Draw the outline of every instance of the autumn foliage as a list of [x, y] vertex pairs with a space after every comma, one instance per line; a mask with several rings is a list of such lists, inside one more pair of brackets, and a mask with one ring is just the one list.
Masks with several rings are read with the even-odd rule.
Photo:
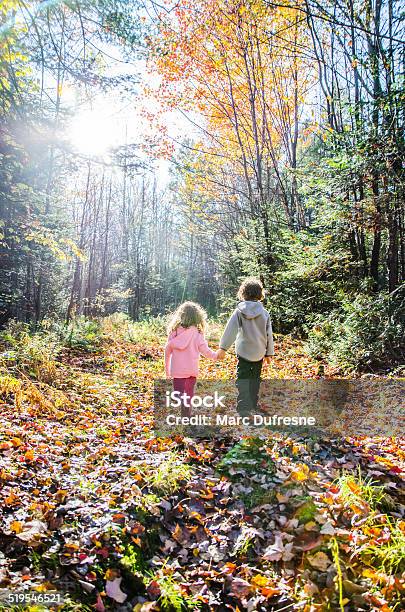
[[[338, 610], [393, 610], [400, 604], [403, 591], [404, 520], [400, 517], [403, 450], [401, 440], [364, 437], [326, 440], [274, 434], [265, 439], [209, 440], [182, 437], [156, 438], [153, 431], [153, 379], [163, 373], [162, 340], [155, 331], [116, 316], [100, 322], [100, 339], [85, 349], [65, 347], [53, 360], [52, 381], [42, 382], [39, 370], [28, 377], [14, 367], [14, 377], [0, 372], [2, 419], [0, 434], [0, 540], [3, 559], [0, 574], [0, 588], [38, 593], [62, 593], [67, 606], [113, 610], [129, 603], [134, 610], [239, 609], [268, 609], [299, 604], [307, 612], [328, 607]], [[307, 376], [315, 376], [318, 366], [303, 355], [301, 346], [279, 337], [272, 373], [289, 378], [299, 369]], [[204, 377], [228, 377], [234, 373], [234, 358], [231, 354], [223, 364], [202, 363]], [[215, 344], [219, 329], [211, 326], [211, 342]]]

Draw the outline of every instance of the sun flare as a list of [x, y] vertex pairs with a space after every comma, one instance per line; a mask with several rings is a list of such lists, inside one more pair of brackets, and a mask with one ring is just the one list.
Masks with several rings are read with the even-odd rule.
[[87, 110], [76, 115], [73, 120], [68, 131], [68, 138], [75, 150], [86, 155], [90, 155], [101, 156], [107, 153], [110, 149], [119, 144], [119, 130], [116, 123], [110, 113], [95, 109], [96, 110]]

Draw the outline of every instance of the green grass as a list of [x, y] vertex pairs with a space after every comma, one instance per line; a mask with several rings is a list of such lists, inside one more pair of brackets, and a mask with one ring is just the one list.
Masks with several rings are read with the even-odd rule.
[[[59, 609], [58, 607], [58, 612], [94, 612], [94, 606], [85, 604], [83, 601], [76, 601], [72, 600], [69, 596], [65, 597], [64, 603]], [[49, 611], [49, 608], [44, 608], [48, 611]]]
[[161, 344], [163, 339], [166, 337], [166, 332], [167, 318], [163, 316], [151, 318], [137, 322], [127, 321], [124, 330], [124, 339], [135, 344], [148, 345]]
[[252, 485], [252, 492], [240, 494], [240, 497], [244, 504], [247, 509], [251, 509], [261, 505], [274, 503], [276, 499], [275, 491], [272, 489], [266, 489], [256, 483]]
[[365, 563], [377, 570], [382, 570], [390, 575], [403, 572], [405, 569], [405, 534], [403, 526], [403, 521], [398, 520], [396, 521], [385, 515], [385, 522], [373, 523], [368, 523], [367, 527], [379, 528], [386, 537], [377, 537], [375, 543], [373, 540], [361, 548], [360, 555]]
[[33, 550], [31, 553], [30, 558], [32, 568], [35, 573], [38, 572], [41, 566], [41, 558], [42, 556], [40, 554]]
[[226, 453], [217, 466], [217, 471], [222, 474], [226, 475], [229, 479], [236, 483], [247, 480], [250, 485], [250, 489], [248, 493], [243, 493], [239, 496], [247, 509], [269, 503], [273, 503], [275, 499], [275, 491], [271, 488], [267, 488], [255, 482], [248, 480], [253, 476], [266, 473], [270, 475], [274, 473], [275, 469], [274, 461], [270, 458], [265, 449], [263, 440], [256, 438], [247, 438], [236, 444]]
[[62, 346], [56, 333], [48, 328], [44, 323], [42, 328], [33, 333], [27, 324], [11, 320], [0, 334], [0, 370], [4, 370], [8, 373], [14, 372], [19, 374], [23, 374], [42, 382], [52, 383], [56, 375], [56, 359], [61, 350]]
[[388, 497], [385, 492], [384, 487], [378, 484], [370, 478], [363, 478], [360, 467], [358, 468], [358, 476], [344, 472], [336, 482], [339, 489], [340, 496], [344, 504], [348, 506], [353, 505], [361, 505], [365, 502], [370, 508], [374, 510], [388, 502]]
[[343, 587], [343, 576], [340, 562], [339, 547], [338, 541], [334, 537], [331, 542], [332, 555], [334, 563], [336, 570], [336, 579], [338, 587], [339, 601], [339, 608], [341, 612], [344, 612]]
[[246, 556], [252, 548], [255, 540], [255, 536], [249, 528], [242, 528], [241, 533], [235, 543], [232, 553], [232, 555], [238, 558], [242, 558]]
[[301, 524], [305, 524], [314, 520], [315, 515], [317, 514], [318, 510], [316, 505], [311, 497], [307, 496], [304, 499], [303, 503], [299, 504], [295, 512], [294, 517], [298, 519]]
[[155, 577], [154, 580], [158, 583], [161, 593], [158, 599], [158, 602], [162, 611], [164, 612], [168, 611], [173, 612], [182, 612], [200, 607], [201, 602], [191, 597], [184, 593], [176, 582], [172, 574], [165, 574]]
[[247, 438], [233, 446], [231, 450], [227, 452], [217, 466], [218, 471], [222, 472], [232, 479], [237, 479], [239, 475], [232, 473], [236, 470], [247, 475], [266, 472], [273, 473], [275, 469], [274, 463], [264, 449], [264, 442], [257, 438]]
[[128, 544], [125, 549], [125, 553], [120, 560], [121, 565], [126, 569], [130, 571], [135, 574], [143, 573], [145, 569], [145, 564], [142, 555], [141, 550], [137, 547], [131, 544]]
[[166, 460], [162, 461], [158, 467], [151, 469], [145, 476], [145, 481], [149, 487], [159, 494], [164, 495], [171, 495], [179, 488], [181, 484], [190, 480], [193, 474], [193, 468], [187, 464], [183, 462], [183, 458], [178, 453], [172, 452]]

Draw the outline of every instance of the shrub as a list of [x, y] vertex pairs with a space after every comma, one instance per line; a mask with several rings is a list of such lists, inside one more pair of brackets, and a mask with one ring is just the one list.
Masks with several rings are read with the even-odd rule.
[[319, 316], [313, 328], [309, 330], [306, 348], [310, 355], [316, 358], [326, 359], [333, 365], [339, 366], [346, 371], [352, 371], [356, 369], [366, 370], [381, 366], [403, 364], [405, 355], [401, 344], [405, 331], [405, 322], [400, 313], [403, 307], [398, 292], [396, 295], [380, 294], [376, 296], [366, 295], [359, 295], [351, 299], [345, 298], [340, 308], [333, 311], [327, 316]]
[[151, 344], [160, 343], [166, 334], [166, 330], [167, 320], [165, 316], [156, 316], [158, 317], [153, 317], [137, 322], [130, 322], [127, 328], [125, 339], [136, 344]]
[[66, 327], [61, 328], [61, 336], [63, 345], [69, 348], [89, 352], [96, 352], [100, 347], [103, 335], [101, 323], [97, 320], [89, 320], [82, 316], [80, 316], [71, 321]]
[[295, 332], [301, 335], [306, 326], [311, 326], [315, 318], [329, 313], [339, 307], [346, 294], [358, 288], [356, 265], [351, 260], [350, 253], [346, 245], [331, 235], [326, 235], [321, 239], [307, 231], [303, 231], [296, 233], [285, 232], [279, 245], [281, 260], [275, 273], [269, 280], [270, 289], [268, 299], [268, 306], [272, 316], [275, 330], [281, 333]]
[[57, 336], [54, 332], [47, 329], [46, 323], [38, 332], [31, 333], [28, 325], [24, 323], [12, 320], [8, 324], [4, 331], [0, 335], [0, 342], [4, 350], [0, 354], [0, 367], [19, 372], [43, 382], [50, 382], [54, 379], [56, 371], [56, 358], [61, 349], [61, 345]]
[[126, 331], [131, 323], [129, 316], [123, 312], [116, 312], [112, 314], [104, 317], [101, 320], [102, 331], [106, 336], [114, 338], [123, 338]]

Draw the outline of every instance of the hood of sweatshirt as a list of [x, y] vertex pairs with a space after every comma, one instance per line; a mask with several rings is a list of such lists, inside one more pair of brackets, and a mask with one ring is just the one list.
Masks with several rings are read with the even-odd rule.
[[248, 319], [252, 319], [256, 318], [261, 315], [263, 315], [264, 308], [261, 302], [255, 301], [241, 301], [237, 306], [237, 308], [244, 318]]
[[173, 334], [168, 343], [173, 348], [178, 350], [182, 350], [186, 349], [195, 336], [199, 333], [198, 329], [195, 327], [185, 328], [179, 327]]

